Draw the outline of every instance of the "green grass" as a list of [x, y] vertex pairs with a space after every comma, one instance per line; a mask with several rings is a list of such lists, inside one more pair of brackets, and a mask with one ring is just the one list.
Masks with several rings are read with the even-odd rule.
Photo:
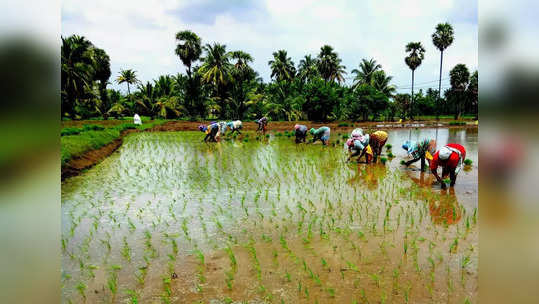
[[82, 128], [66, 128], [62, 129], [62, 134], [70, 134], [68, 135], [61, 136], [61, 166], [65, 165], [70, 159], [82, 156], [85, 152], [100, 148], [112, 142], [120, 137], [122, 131], [129, 129], [135, 129], [144, 130], [163, 123], [165, 121], [157, 120], [152, 122], [139, 125], [128, 123], [122, 124], [107, 128], [99, 125], [86, 125]]

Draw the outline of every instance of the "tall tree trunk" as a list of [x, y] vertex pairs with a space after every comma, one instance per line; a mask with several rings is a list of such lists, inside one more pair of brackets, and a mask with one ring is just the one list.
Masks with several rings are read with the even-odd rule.
[[410, 107], [409, 112], [410, 110], [409, 116], [412, 121], [413, 119], [413, 115], [414, 95], [414, 74], [415, 70], [412, 70], [412, 87], [411, 100]]
[[439, 84], [439, 88], [436, 111], [436, 120], [439, 120], [439, 113], [441, 97], [441, 82], [442, 70], [443, 54], [443, 50], [441, 50], [440, 65]]

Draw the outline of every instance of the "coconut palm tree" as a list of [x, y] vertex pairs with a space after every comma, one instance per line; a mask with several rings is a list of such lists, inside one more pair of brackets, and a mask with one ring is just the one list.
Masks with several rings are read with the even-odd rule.
[[187, 75], [191, 80], [191, 68], [192, 64], [200, 58], [202, 51], [201, 40], [194, 32], [187, 30], [176, 33], [176, 37], [177, 45], [175, 51], [176, 55], [179, 56], [181, 61], [187, 68]]
[[[406, 45], [405, 51], [409, 54], [405, 58], [405, 62], [412, 71], [411, 104], [410, 109], [413, 105], [414, 83], [414, 73], [416, 69], [420, 66], [424, 57], [425, 50], [421, 43], [422, 42], [411, 42]], [[409, 116], [413, 119], [412, 115]]]
[[381, 70], [382, 66], [376, 62], [375, 58], [372, 58], [368, 60], [363, 58], [359, 65], [359, 69], [352, 70], [352, 73], [355, 74], [354, 83], [353, 88], [357, 87], [362, 84], [371, 84], [372, 82], [374, 72]]
[[344, 81], [343, 75], [346, 74], [345, 70], [345, 66], [341, 65], [342, 60], [338, 56], [338, 54], [334, 51], [332, 47], [328, 45], [321, 46], [320, 52], [318, 56], [318, 69], [322, 77], [326, 81], [335, 81], [340, 82]]
[[374, 88], [381, 92], [389, 98], [391, 98], [396, 91], [396, 87], [395, 86], [390, 84], [390, 83], [393, 78], [392, 76], [388, 76], [383, 70], [380, 70], [373, 73], [372, 74], [372, 78], [371, 83]]
[[319, 75], [317, 59], [312, 57], [311, 55], [305, 55], [305, 57], [304, 58], [300, 60], [298, 67], [298, 74], [300, 78], [303, 82], [309, 81], [313, 79]]
[[130, 85], [137, 84], [139, 81], [136, 75], [136, 71], [135, 71], [131, 69], [126, 69], [128, 70], [121, 70], [118, 77], [117, 77], [116, 81], [118, 84], [127, 83], [128, 95], [130, 95]]
[[62, 115], [68, 113], [73, 114], [76, 101], [84, 96], [89, 87], [91, 87], [94, 79], [95, 69], [95, 63], [93, 59], [92, 49], [93, 47], [92, 43], [82, 36], [73, 35], [66, 38], [62, 36], [61, 57], [61, 75]]
[[[441, 87], [442, 67], [444, 50], [448, 48], [453, 42], [454, 38], [454, 32], [452, 26], [448, 23], [441, 23], [436, 26], [436, 31], [432, 34], [432, 38], [433, 44], [441, 51], [440, 62], [439, 87], [438, 94], [438, 98], [437, 102], [440, 102]], [[436, 113], [437, 120], [438, 118], [438, 110]]]
[[207, 44], [203, 47], [206, 53], [205, 57], [202, 59], [203, 63], [198, 72], [202, 75], [202, 80], [206, 83], [213, 84], [219, 93], [219, 87], [225, 84], [229, 81], [232, 65], [230, 61], [231, 54], [226, 52], [226, 45], [215, 43], [213, 45]]
[[288, 81], [292, 80], [295, 76], [296, 70], [293, 62], [285, 50], [279, 50], [273, 53], [274, 59], [268, 62], [272, 71], [271, 77], [276, 79], [277, 81], [281, 81], [285, 80]]

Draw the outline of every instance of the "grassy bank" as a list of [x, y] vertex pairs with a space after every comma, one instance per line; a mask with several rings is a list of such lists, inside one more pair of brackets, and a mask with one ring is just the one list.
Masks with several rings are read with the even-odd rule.
[[73, 158], [82, 156], [85, 152], [103, 147], [117, 139], [120, 138], [121, 132], [130, 129], [135, 129], [144, 130], [161, 124], [165, 122], [165, 120], [156, 120], [147, 122], [141, 125], [137, 125], [130, 123], [117, 124], [112, 126], [101, 125], [97, 123], [90, 125], [84, 125], [80, 128], [72, 127], [66, 127], [61, 129], [61, 165], [63, 166]]

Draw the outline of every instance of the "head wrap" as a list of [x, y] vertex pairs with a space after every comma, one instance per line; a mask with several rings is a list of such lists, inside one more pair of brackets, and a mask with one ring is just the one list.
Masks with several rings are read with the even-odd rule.
[[353, 142], [355, 142], [351, 139], [348, 139], [346, 142], [346, 146], [350, 147], [353, 146]]
[[314, 134], [315, 133], [315, 129], [313, 128], [312, 127], [309, 131], [310, 134]]
[[402, 146], [403, 149], [407, 151], [408, 151], [409, 147], [410, 149], [411, 144], [410, 140], [406, 140]]
[[451, 156], [452, 152], [450, 149], [444, 146], [439, 151], [439, 159], [443, 160], [447, 160]]
[[294, 129], [296, 130], [301, 126], [299, 124], [295, 124]]

